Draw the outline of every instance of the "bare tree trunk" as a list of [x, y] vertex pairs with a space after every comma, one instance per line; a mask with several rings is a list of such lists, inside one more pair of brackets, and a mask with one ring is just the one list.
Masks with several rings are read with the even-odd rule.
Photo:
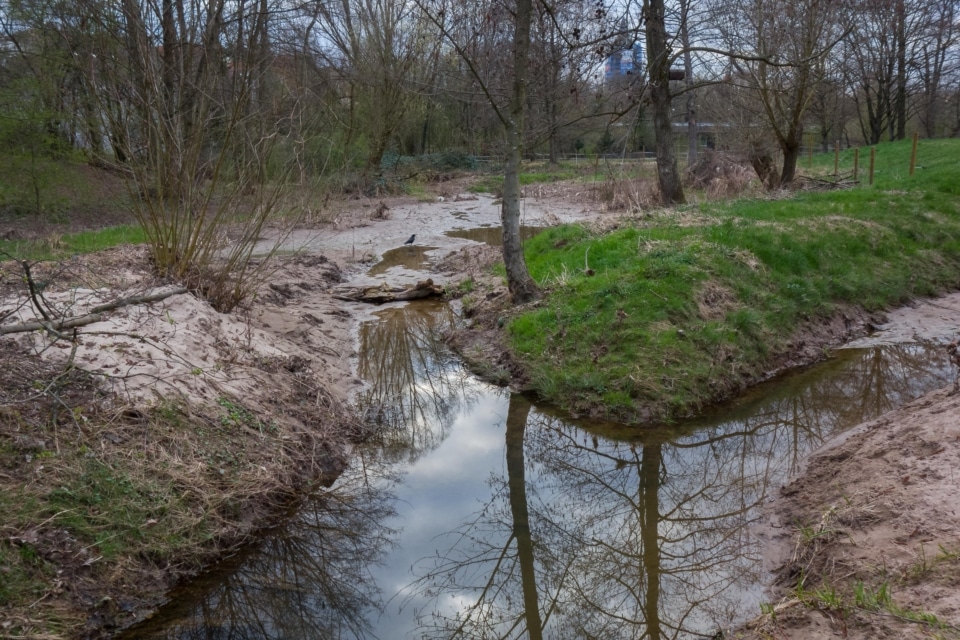
[[896, 7], [896, 37], [897, 59], [897, 80], [895, 109], [896, 127], [896, 140], [903, 140], [906, 136], [905, 130], [907, 117], [906, 112], [907, 76], [906, 49], [907, 45], [906, 38], [906, 14], [904, 0], [897, 0]]
[[519, 173], [521, 161], [524, 112], [526, 97], [532, 5], [531, 0], [517, 0], [514, 41], [514, 67], [513, 92], [505, 125], [506, 132], [507, 150], [504, 174], [503, 198], [501, 214], [503, 230], [503, 252], [509, 290], [514, 304], [522, 304], [540, 298], [542, 293], [529, 274], [524, 259], [520, 234], [520, 196]]
[[642, 550], [642, 566], [646, 587], [644, 594], [644, 621], [647, 627], [647, 638], [654, 640], [666, 637], [667, 630], [662, 629], [659, 610], [661, 565], [659, 531], [659, 490], [661, 466], [663, 457], [661, 444], [652, 444], [643, 446], [641, 463], [638, 501]]
[[774, 160], [768, 151], [761, 149], [752, 149], [749, 154], [749, 160], [756, 173], [767, 190], [774, 190], [780, 187], [780, 177], [776, 170]]
[[689, 0], [680, 0], [681, 19], [680, 26], [681, 43], [683, 47], [684, 71], [684, 80], [687, 93], [686, 100], [686, 113], [688, 148], [687, 166], [691, 167], [696, 163], [698, 152], [698, 128], [696, 108], [696, 96], [693, 90], [694, 81], [693, 74], [692, 56], [690, 51], [689, 16]]
[[559, 164], [559, 128], [556, 102], [552, 97], [547, 100], [546, 109], [548, 115], [549, 137], [549, 164], [555, 166]]
[[788, 143], [781, 144], [781, 150], [783, 154], [783, 164], [780, 179], [780, 185], [789, 185], [794, 179], [796, 175], [796, 168], [801, 149], [801, 145], [799, 140], [794, 140]]
[[664, 13], [664, 0], [645, 0], [646, 36], [648, 56], [651, 101], [654, 113], [654, 127], [658, 178], [661, 200], [664, 204], [681, 204], [685, 202], [682, 184], [673, 147], [673, 133], [671, 123], [671, 94], [669, 84], [669, 70], [670, 64]]

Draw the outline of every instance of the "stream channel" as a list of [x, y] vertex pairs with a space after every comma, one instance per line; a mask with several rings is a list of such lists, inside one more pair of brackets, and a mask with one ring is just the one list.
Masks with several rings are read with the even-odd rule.
[[764, 597], [763, 543], [753, 532], [762, 507], [812, 451], [834, 435], [952, 381], [952, 371], [941, 350], [912, 344], [837, 350], [829, 360], [752, 389], [747, 395], [700, 418], [663, 428], [642, 428], [580, 420], [475, 378], [438, 338], [460, 320], [454, 307], [443, 303], [421, 302], [380, 309], [359, 330], [359, 375], [369, 383], [355, 401], [382, 429], [379, 437], [357, 448], [349, 468], [331, 487], [315, 492], [284, 525], [266, 533], [258, 544], [173, 594], [171, 603], [123, 637], [184, 639], [323, 638], [702, 638], [759, 614]]

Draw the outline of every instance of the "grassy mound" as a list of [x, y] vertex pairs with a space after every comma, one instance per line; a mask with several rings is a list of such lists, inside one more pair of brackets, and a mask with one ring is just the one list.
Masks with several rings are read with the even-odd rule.
[[[535, 389], [549, 401], [575, 411], [588, 411], [627, 420], [680, 416], [727, 396], [758, 376], [788, 350], [791, 338], [800, 326], [832, 317], [840, 308], [855, 306], [872, 312], [960, 285], [960, 140], [922, 141], [916, 174], [909, 176], [910, 143], [895, 143], [878, 146], [875, 185], [846, 189], [799, 193], [784, 197], [693, 206], [630, 222], [610, 233], [596, 233], [579, 226], [561, 226], [528, 241], [525, 253], [531, 273], [549, 292], [543, 304], [514, 318], [506, 325], [514, 354], [525, 367]], [[833, 170], [833, 155], [822, 160]]]

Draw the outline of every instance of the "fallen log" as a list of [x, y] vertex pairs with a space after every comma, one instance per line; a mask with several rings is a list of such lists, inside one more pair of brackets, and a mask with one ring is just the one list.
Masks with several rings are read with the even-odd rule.
[[364, 287], [341, 289], [334, 291], [333, 296], [340, 300], [362, 302], [376, 304], [399, 301], [406, 301], [431, 297], [438, 297], [444, 295], [445, 290], [443, 286], [435, 284], [431, 278], [417, 283], [413, 286], [402, 287], [398, 286], [391, 287], [385, 283], [377, 287]]

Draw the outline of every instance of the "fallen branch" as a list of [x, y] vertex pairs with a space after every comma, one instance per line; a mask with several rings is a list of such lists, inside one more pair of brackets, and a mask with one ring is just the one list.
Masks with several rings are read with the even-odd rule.
[[120, 307], [135, 304], [141, 304], [150, 303], [162, 300], [172, 296], [185, 293], [189, 290], [184, 287], [179, 287], [174, 289], [162, 292], [140, 296], [132, 296], [118, 299], [112, 302], [94, 307], [90, 310], [90, 313], [101, 313], [107, 311], [114, 310]]
[[433, 283], [432, 278], [418, 283], [412, 287], [391, 287], [386, 284], [376, 287], [357, 288], [337, 290], [334, 294], [335, 299], [378, 304], [387, 302], [402, 301], [442, 296], [445, 292], [444, 287]]
[[800, 176], [795, 180], [798, 182], [805, 182], [810, 184], [811, 188], [834, 189], [850, 189], [858, 186], [861, 182], [852, 179], [852, 173], [849, 178], [838, 176], [836, 180], [825, 179], [812, 176]]
[[128, 305], [149, 303], [159, 301], [175, 295], [186, 293], [187, 289], [182, 286], [172, 290], [140, 296], [132, 296], [118, 299], [92, 308], [88, 314], [54, 320], [40, 320], [0, 326], [0, 335], [34, 331], [43, 329], [54, 332], [78, 327], [101, 321], [104, 313]]

